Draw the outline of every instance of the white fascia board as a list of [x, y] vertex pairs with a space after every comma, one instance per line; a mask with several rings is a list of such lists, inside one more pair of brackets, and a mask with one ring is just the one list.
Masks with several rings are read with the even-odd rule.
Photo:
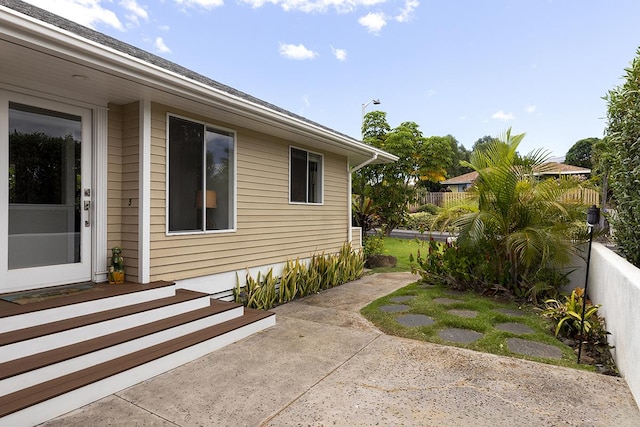
[[295, 118], [197, 81], [90, 40], [50, 24], [22, 14], [6, 7], [0, 5], [0, 21], [7, 35], [91, 64], [93, 68], [112, 71], [116, 75], [135, 81], [143, 82], [157, 90], [162, 90], [203, 104], [209, 105], [265, 123], [302, 134], [318, 141], [355, 154], [373, 157], [377, 155], [378, 162], [385, 163], [396, 161], [397, 157], [384, 151], [308, 122]]

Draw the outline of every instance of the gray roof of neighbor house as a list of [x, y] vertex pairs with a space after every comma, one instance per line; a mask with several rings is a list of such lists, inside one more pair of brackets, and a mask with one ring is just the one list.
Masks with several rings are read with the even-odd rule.
[[243, 101], [248, 105], [256, 106], [288, 118], [296, 122], [313, 128], [328, 135], [332, 135], [349, 145], [353, 144], [353, 148], [369, 151], [378, 155], [380, 161], [395, 161], [396, 157], [376, 148], [367, 145], [356, 139], [313, 121], [226, 85], [158, 56], [84, 26], [78, 24], [37, 7], [19, 0], [0, 0], [0, 10], [2, 6], [63, 30], [90, 41], [166, 71], [172, 74], [184, 77], [221, 93], [228, 94], [230, 98]]
[[[547, 162], [534, 169], [534, 175], [587, 175], [591, 173], [591, 169], [574, 166], [556, 162]], [[445, 185], [453, 185], [470, 184], [474, 183], [478, 176], [477, 172], [473, 171], [465, 174], [450, 178], [439, 183]]]

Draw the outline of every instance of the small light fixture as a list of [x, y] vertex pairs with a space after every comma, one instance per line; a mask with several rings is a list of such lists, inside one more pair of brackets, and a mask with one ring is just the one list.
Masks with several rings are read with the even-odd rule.
[[89, 80], [89, 77], [85, 75], [79, 74], [75, 74], [71, 76], [73, 79], [78, 80], [84, 81]]

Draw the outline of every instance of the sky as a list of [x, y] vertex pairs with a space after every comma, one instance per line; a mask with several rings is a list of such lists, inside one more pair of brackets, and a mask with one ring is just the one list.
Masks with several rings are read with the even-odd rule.
[[[417, 123], [424, 136], [451, 134], [468, 149], [482, 136], [497, 136], [511, 127], [513, 133], [527, 133], [519, 148], [520, 153], [545, 148], [551, 156], [563, 156], [578, 139], [603, 136], [606, 125], [606, 93], [624, 82], [624, 69], [630, 65], [640, 45], [640, 0], [160, 0], [26, 0], [32, 4], [177, 63], [206, 76], [350, 136], [359, 139], [364, 104], [367, 111], [385, 111], [391, 128], [408, 120]], [[379, 98], [379, 106], [369, 102]]]

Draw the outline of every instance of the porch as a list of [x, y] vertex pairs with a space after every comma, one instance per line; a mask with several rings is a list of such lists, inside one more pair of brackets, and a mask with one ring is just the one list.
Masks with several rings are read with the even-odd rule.
[[81, 285], [78, 291], [67, 295], [46, 298], [42, 301], [19, 303], [9, 301], [25, 296], [24, 291], [18, 295], [0, 294], [0, 424], [15, 425], [33, 425], [50, 419], [179, 366], [275, 324], [274, 313], [246, 309], [238, 304], [212, 299], [208, 294], [177, 288], [174, 283], [159, 281], [146, 285], [131, 283], [121, 285], [93, 284]]

